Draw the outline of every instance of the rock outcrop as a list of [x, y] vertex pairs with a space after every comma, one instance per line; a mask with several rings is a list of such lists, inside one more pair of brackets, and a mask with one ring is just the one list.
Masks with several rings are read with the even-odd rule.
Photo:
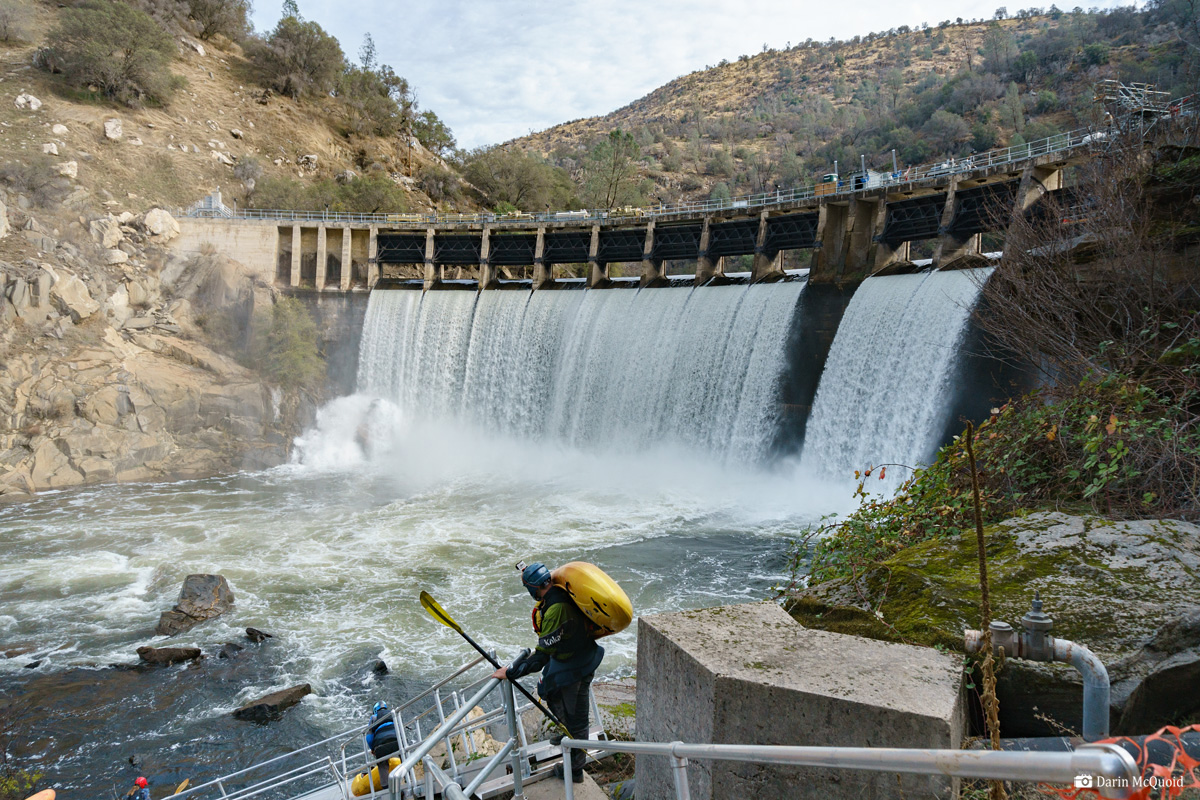
[[[1118, 733], [1148, 733], [1200, 708], [1200, 694], [1177, 691], [1200, 674], [1200, 599], [1194, 589], [1200, 582], [1200, 526], [1173, 520], [1114, 521], [1048, 511], [1008, 520], [988, 529], [988, 573], [993, 618], [1019, 627], [1036, 589], [1055, 623], [1052, 634], [1088, 646], [1107, 666], [1112, 683], [1111, 729]], [[978, 628], [978, 564], [974, 535], [960, 539], [928, 541], [907, 549], [855, 581], [837, 580], [814, 586], [788, 601], [785, 607], [805, 626], [962, 649], [962, 630]], [[1079, 730], [1083, 682], [1072, 666], [1008, 659], [997, 677], [1002, 733], [1006, 736], [1059, 735], [1065, 730]]]
[[225, 578], [221, 575], [201, 574], [193, 574], [186, 577], [177, 603], [172, 610], [163, 612], [155, 631], [157, 635], [172, 636], [190, 629], [201, 622], [217, 617], [229, 610], [234, 605], [234, 596]]
[[281, 717], [284, 711], [300, 702], [306, 696], [312, 692], [311, 685], [303, 684], [269, 694], [256, 700], [251, 701], [231, 713], [237, 719], [262, 723], [266, 723]]
[[141, 660], [151, 664], [164, 665], [199, 659], [202, 655], [201, 650], [195, 647], [170, 647], [158, 648], [147, 646], [137, 648], [137, 653]]

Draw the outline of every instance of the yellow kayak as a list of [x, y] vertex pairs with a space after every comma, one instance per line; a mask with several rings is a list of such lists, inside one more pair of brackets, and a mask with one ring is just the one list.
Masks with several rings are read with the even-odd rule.
[[[354, 796], [360, 796], [365, 795], [371, 792], [371, 787], [368, 781], [366, 773], [359, 773], [352, 779], [351, 786], [351, 790]], [[386, 791], [388, 786], [380, 781], [378, 766], [371, 768], [370, 776], [371, 781], [374, 785], [375, 791]], [[392, 770], [400, 766], [402, 762], [399, 758], [393, 757], [389, 759], [389, 770]]]
[[598, 636], [604, 636], [623, 631], [632, 621], [632, 605], [626, 593], [605, 573], [598, 566], [585, 562], [570, 562], [552, 571], [552, 579], [554, 584], [566, 590], [580, 610], [602, 631]]

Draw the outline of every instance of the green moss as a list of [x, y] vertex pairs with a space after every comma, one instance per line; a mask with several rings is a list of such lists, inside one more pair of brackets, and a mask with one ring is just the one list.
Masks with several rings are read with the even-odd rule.
[[635, 703], [629, 702], [624, 702], [614, 705], [600, 705], [611, 715], [616, 718], [634, 718], [636, 715], [636, 707]]
[[[1098, 518], [1082, 518], [1082, 534], [1053, 546], [1041, 533], [1072, 518], [1047, 513], [1021, 521], [1022, 533], [1010, 525], [993, 525], [985, 530], [992, 617], [1018, 627], [1037, 590], [1054, 620], [1054, 635], [1085, 643], [1102, 655], [1125, 652], [1157, 625], [1146, 610], [1167, 608], [1173, 600], [1186, 601], [1186, 587], [1163, 587], [1138, 560], [1117, 557], [1105, 529], [1114, 523]], [[972, 534], [914, 544], [853, 579], [830, 580], [786, 601], [783, 608], [804, 626], [871, 638], [963, 650], [963, 631], [980, 627], [979, 572], [976, 539]], [[1166, 526], [1157, 526], [1147, 539], [1164, 558], [1181, 549], [1181, 534]]]

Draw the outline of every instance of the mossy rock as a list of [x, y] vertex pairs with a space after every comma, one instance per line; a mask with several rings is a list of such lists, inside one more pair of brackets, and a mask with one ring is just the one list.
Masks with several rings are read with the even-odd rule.
[[[1140, 655], [1156, 633], [1188, 610], [1200, 608], [1200, 526], [1171, 520], [1117, 521], [1045, 511], [1004, 521], [985, 530], [992, 617], [1018, 627], [1037, 590], [1054, 622], [1053, 635], [1086, 645], [1108, 665], [1113, 684], [1114, 721], [1147, 670]], [[975, 535], [955, 539], [933, 540], [914, 545], [856, 578], [821, 583], [786, 601], [785, 608], [804, 626], [880, 639], [963, 650], [963, 630], [980, 627], [979, 565]], [[1008, 716], [1006, 735], [1044, 735], [1063, 732], [1048, 722], [1030, 723], [1035, 716], [1054, 716], [1063, 727], [1077, 729], [1082, 692], [1079, 674], [1065, 665], [1013, 661], [1001, 672], [1002, 727]], [[1011, 714], [1004, 714], [1006, 696]]]

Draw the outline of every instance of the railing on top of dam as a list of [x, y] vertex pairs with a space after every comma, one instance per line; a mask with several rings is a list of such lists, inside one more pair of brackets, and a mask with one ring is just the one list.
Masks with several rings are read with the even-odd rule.
[[[847, 195], [866, 190], [889, 187], [910, 187], [956, 174], [1013, 164], [1107, 142], [1116, 130], [1082, 128], [1023, 144], [976, 153], [967, 157], [913, 166], [892, 172], [860, 172], [840, 177], [837, 181], [772, 192], [699, 202], [688, 202], [644, 208], [498, 214], [488, 212], [468, 214], [432, 213], [357, 213], [261, 209], [236, 209], [199, 205], [182, 212], [180, 216], [252, 220], [375, 224], [421, 228], [433, 225], [472, 224], [525, 227], [535, 223], [596, 223], [628, 220], [694, 217], [724, 211], [762, 211], [775, 207], [795, 205], [806, 200]], [[1188, 113], [1195, 113], [1195, 101], [1186, 106]]]

